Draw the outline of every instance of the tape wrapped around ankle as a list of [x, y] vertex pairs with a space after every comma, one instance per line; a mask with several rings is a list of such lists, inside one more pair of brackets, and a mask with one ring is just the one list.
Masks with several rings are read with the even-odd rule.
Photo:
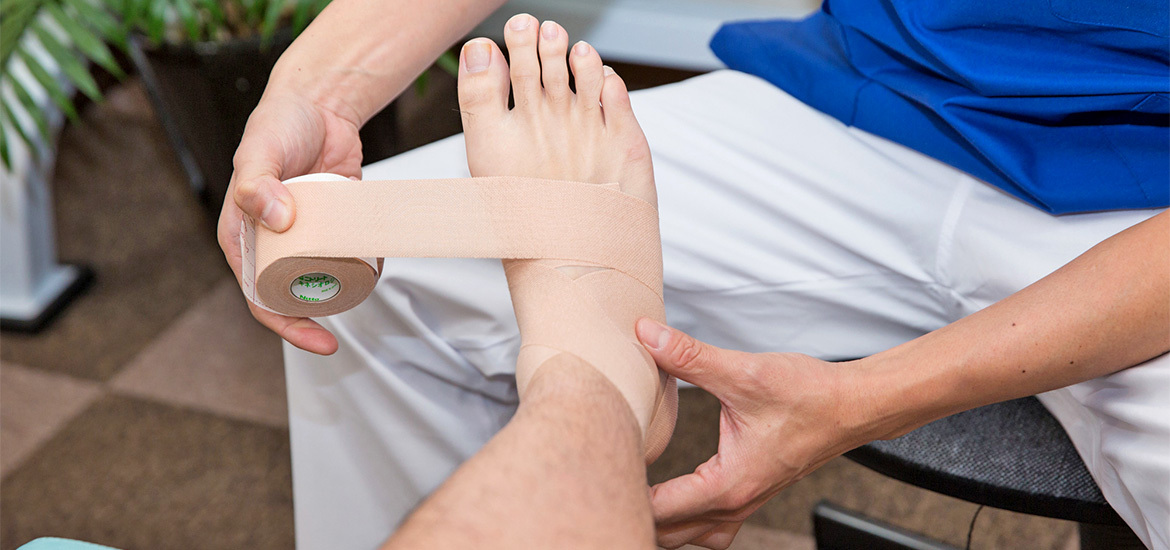
[[[285, 182], [296, 203], [296, 219], [285, 233], [276, 233], [245, 217], [241, 233], [243, 261], [242, 287], [247, 298], [261, 308], [295, 317], [329, 316], [355, 307], [372, 292], [380, 273], [382, 257], [455, 257], [503, 259], [522, 336], [521, 355], [516, 369], [521, 392], [538, 365], [557, 353], [570, 353], [595, 366], [647, 364], [652, 368], [617, 370], [606, 374], [632, 403], [654, 402], [655, 407], [634, 411], [646, 433], [647, 456], [657, 456], [672, 433], [675, 395], [674, 381], [653, 367], [654, 363], [632, 334], [636, 319], [645, 316], [664, 322], [661, 251], [656, 207], [621, 191], [619, 184], [596, 184], [514, 177], [381, 181], [354, 181], [330, 174], [314, 174]], [[660, 410], [669, 410], [669, 418], [654, 418]]]

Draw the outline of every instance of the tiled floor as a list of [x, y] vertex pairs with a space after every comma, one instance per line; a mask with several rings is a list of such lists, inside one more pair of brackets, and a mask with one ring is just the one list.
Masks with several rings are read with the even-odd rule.
[[[45, 333], [34, 336], [4, 334], [0, 354], [0, 550], [12, 549], [37, 536], [67, 536], [129, 549], [292, 548], [290, 463], [279, 340], [251, 319], [215, 242], [213, 220], [189, 193], [139, 85], [131, 82], [111, 90], [108, 102], [88, 108], [80, 125], [71, 125], [63, 136], [54, 192], [62, 258], [95, 266], [98, 283]], [[750, 519], [733, 549], [813, 549], [809, 516], [813, 504], [823, 498], [962, 547], [975, 506], [912, 488], [840, 459], [832, 462], [782, 493]], [[650, 470], [657, 481], [689, 471], [715, 451], [719, 403], [700, 391], [684, 391], [679, 431], [663, 459]], [[1074, 530], [1071, 524], [985, 509], [976, 527], [973, 548], [1065, 549]], [[437, 75], [428, 98], [409, 98], [402, 118], [409, 147], [458, 129], [450, 80]]]

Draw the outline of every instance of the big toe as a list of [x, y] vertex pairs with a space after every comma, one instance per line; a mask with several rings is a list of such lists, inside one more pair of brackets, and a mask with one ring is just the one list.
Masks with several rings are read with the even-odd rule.
[[633, 112], [627, 88], [623, 80], [610, 67], [606, 66], [603, 69], [604, 78], [602, 86], [600, 99], [604, 113], [606, 126], [619, 130], [629, 129], [630, 124], [638, 128]]
[[459, 104], [463, 117], [465, 130], [470, 130], [483, 119], [498, 117], [507, 113], [509, 81], [507, 64], [502, 53], [493, 41], [485, 38], [477, 38], [466, 43], [461, 51], [458, 87]]
[[619, 144], [624, 155], [623, 178], [621, 182], [623, 191], [639, 197], [656, 206], [657, 202], [650, 151], [647, 141], [634, 115], [627, 88], [623, 80], [609, 66], [603, 67], [604, 79], [601, 92], [601, 102], [607, 134]]

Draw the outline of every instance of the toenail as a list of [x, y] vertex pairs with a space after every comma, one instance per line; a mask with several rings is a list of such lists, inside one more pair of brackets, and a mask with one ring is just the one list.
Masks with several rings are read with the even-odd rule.
[[552, 21], [547, 21], [542, 24], [542, 34], [544, 38], [549, 39], [555, 39], [558, 35], [558, 31], [557, 24]]
[[603, 72], [605, 76], [607, 76], [615, 74], [615, 71], [609, 66], [604, 64], [603, 68]]
[[464, 57], [466, 69], [468, 73], [475, 73], [480, 72], [486, 69], [490, 63], [491, 53], [491, 49], [489, 44], [483, 41], [472, 41], [467, 44], [464, 49]]
[[588, 54], [590, 48], [588, 44], [584, 42], [578, 42], [574, 47], [574, 52], [576, 55], [583, 56]]
[[526, 29], [530, 26], [531, 17], [525, 14], [521, 14], [513, 17], [508, 24], [511, 29], [515, 31], [521, 31]]

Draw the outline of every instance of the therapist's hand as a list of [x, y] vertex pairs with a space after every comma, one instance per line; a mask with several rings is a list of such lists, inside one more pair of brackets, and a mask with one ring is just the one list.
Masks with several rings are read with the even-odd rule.
[[719, 399], [722, 405], [718, 453], [691, 473], [651, 487], [651, 498], [659, 545], [673, 549], [688, 543], [714, 549], [727, 549], [745, 519], [778, 492], [845, 451], [869, 441], [860, 420], [865, 413], [847, 363], [827, 363], [802, 354], [778, 353], [753, 354], [716, 348], [644, 318], [637, 323], [637, 335], [662, 370], [706, 390]]
[[[330, 172], [353, 178], [359, 178], [362, 157], [359, 130], [361, 122], [355, 115], [328, 110], [295, 90], [270, 85], [256, 109], [250, 116], [240, 145], [234, 157], [234, 171], [218, 224], [218, 241], [238, 281], [241, 277], [240, 225], [243, 215], [247, 214], [275, 231], [288, 230], [295, 218], [295, 205], [290, 194], [281, 182], [292, 177], [315, 172]], [[249, 302], [252, 316], [296, 347], [319, 354], [332, 354], [338, 347], [336, 338], [312, 319], [285, 316], [262, 310]]]

